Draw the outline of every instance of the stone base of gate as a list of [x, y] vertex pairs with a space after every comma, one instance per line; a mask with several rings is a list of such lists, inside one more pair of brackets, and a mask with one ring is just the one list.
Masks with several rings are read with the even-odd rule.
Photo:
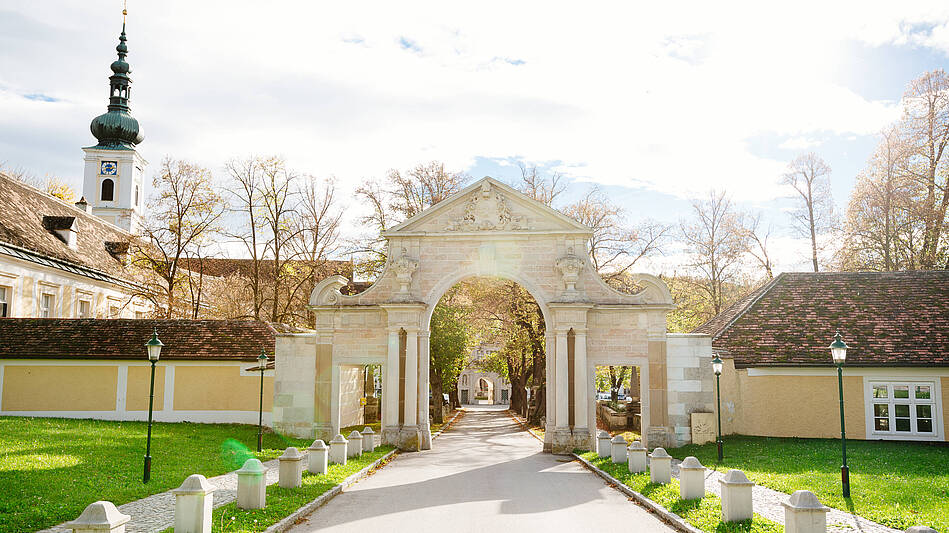
[[430, 450], [432, 447], [432, 436], [430, 427], [426, 425], [420, 428], [420, 450]]
[[572, 430], [566, 429], [556, 429], [552, 432], [544, 433], [549, 440], [549, 443], [545, 438], [544, 450], [559, 455], [571, 454], [575, 450], [588, 450], [593, 449], [593, 438], [587, 428], [576, 428]]
[[395, 446], [402, 451], [420, 451], [422, 442], [422, 434], [418, 426], [388, 426], [382, 428], [381, 433], [382, 443]]
[[661, 447], [665, 448], [669, 448], [678, 446], [672, 437], [671, 428], [660, 426], [649, 426], [645, 433], [646, 441], [645, 445], [649, 448]]

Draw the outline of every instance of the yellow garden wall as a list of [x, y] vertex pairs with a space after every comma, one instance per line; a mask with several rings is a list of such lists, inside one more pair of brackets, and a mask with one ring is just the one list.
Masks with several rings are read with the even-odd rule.
[[[260, 395], [260, 375], [241, 376], [239, 367], [207, 366], [180, 366], [175, 369], [175, 380], [174, 384], [175, 394], [173, 405], [175, 410], [224, 410], [257, 411], [259, 407]], [[270, 412], [273, 395], [273, 377], [264, 377], [264, 410]]]
[[5, 365], [3, 377], [2, 409], [7, 411], [111, 411], [116, 409], [116, 393], [118, 374], [118, 366], [45, 366]]
[[[130, 411], [144, 411], [148, 409], [148, 403], [149, 383], [151, 371], [150, 367], [144, 366], [129, 366], [126, 393], [126, 409]], [[165, 367], [156, 365], [155, 380], [155, 393], [153, 405], [153, 411], [163, 410], [164, 400]]]

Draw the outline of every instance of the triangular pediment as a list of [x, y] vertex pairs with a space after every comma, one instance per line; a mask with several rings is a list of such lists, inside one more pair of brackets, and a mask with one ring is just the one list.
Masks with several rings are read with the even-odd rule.
[[422, 234], [466, 234], [492, 232], [497, 233], [552, 233], [591, 234], [591, 229], [553, 209], [538, 202], [507, 185], [488, 176], [477, 181], [450, 197], [387, 231], [386, 236]]

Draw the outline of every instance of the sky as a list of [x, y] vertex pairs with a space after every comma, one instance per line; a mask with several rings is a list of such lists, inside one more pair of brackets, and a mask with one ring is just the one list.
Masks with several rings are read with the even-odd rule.
[[[127, 30], [133, 81], [131, 107], [146, 133], [139, 150], [155, 171], [164, 156], [193, 160], [223, 176], [222, 166], [229, 158], [276, 154], [302, 173], [336, 178], [351, 225], [360, 209], [351, 192], [362, 180], [437, 159], [476, 178], [488, 175], [510, 182], [519, 177], [518, 162], [563, 174], [570, 182], [567, 201], [597, 184], [625, 209], [631, 222], [648, 217], [672, 224], [689, 215], [689, 200], [712, 189], [727, 191], [741, 209], [760, 210], [773, 226], [777, 270], [806, 270], [806, 244], [790, 232], [788, 212], [792, 192], [780, 183], [789, 161], [805, 151], [815, 151], [831, 165], [833, 198], [842, 213], [857, 176], [877, 143], [877, 133], [900, 116], [900, 98], [911, 79], [944, 65], [949, 54], [949, 2], [586, 2], [281, 2], [130, 0]], [[0, 6], [0, 163], [38, 175], [55, 174], [80, 189], [83, 148], [95, 143], [87, 124], [107, 106], [107, 79], [122, 21], [120, 1], [5, 0]]]

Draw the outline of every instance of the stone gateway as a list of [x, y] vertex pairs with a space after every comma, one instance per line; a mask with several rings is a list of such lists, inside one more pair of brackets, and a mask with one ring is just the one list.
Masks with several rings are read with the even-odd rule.
[[639, 366], [642, 413], [643, 437], [651, 447], [683, 444], [690, 441], [689, 413], [712, 410], [711, 343], [706, 335], [669, 335], [666, 330], [666, 313], [674, 307], [667, 286], [659, 279], [646, 273], [633, 276], [641, 289], [634, 294], [619, 293], [606, 285], [592, 267], [587, 246], [593, 230], [487, 176], [385, 233], [389, 248], [388, 263], [380, 278], [364, 292], [350, 296], [339, 293], [348, 280], [340, 276], [329, 277], [314, 288], [308, 305], [315, 315], [316, 332], [282, 334], [277, 337], [273, 419], [275, 430], [289, 435], [330, 440], [340, 429], [341, 368], [353, 365], [383, 364], [382, 441], [405, 450], [429, 449], [429, 325], [432, 312], [442, 295], [457, 282], [482, 275], [512, 280], [530, 292], [540, 306], [546, 324], [546, 450], [561, 454], [576, 448], [590, 448], [596, 427], [594, 408], [594, 368], [599, 365]]

